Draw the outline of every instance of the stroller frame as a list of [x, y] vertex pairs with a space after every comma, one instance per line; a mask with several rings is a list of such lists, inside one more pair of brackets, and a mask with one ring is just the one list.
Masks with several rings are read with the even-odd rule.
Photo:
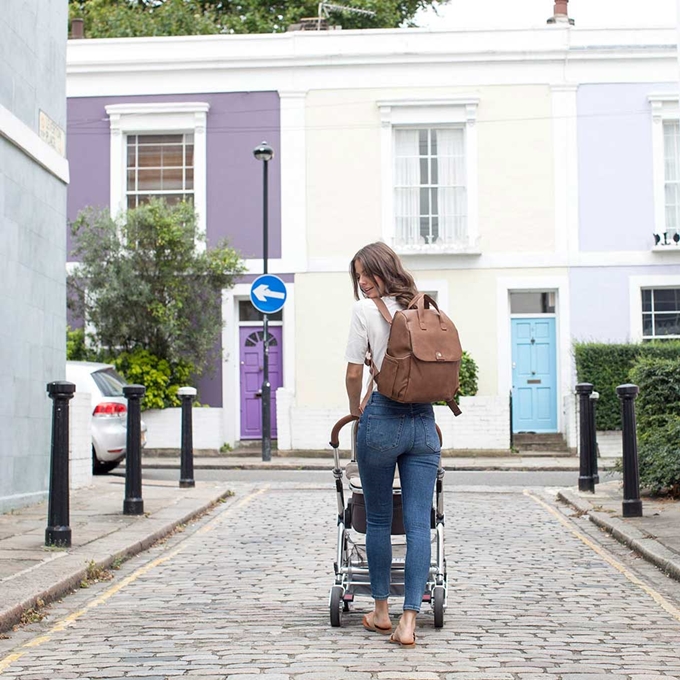
[[[356, 596], [371, 596], [369, 572], [365, 556], [365, 544], [354, 540], [350, 532], [354, 527], [352, 518], [355, 502], [355, 495], [361, 495], [361, 490], [349, 481], [350, 496], [345, 503], [345, 490], [339, 452], [339, 433], [344, 426], [352, 422], [351, 447], [351, 463], [356, 463], [356, 442], [357, 416], [348, 415], [339, 420], [332, 429], [330, 444], [334, 451], [334, 464], [333, 475], [335, 479], [337, 503], [337, 538], [336, 559], [334, 565], [335, 578], [329, 594], [330, 623], [334, 627], [341, 627], [343, 613], [348, 612]], [[445, 549], [444, 479], [445, 472], [440, 461], [436, 481], [433, 505], [431, 512], [431, 527], [433, 538], [432, 556], [423, 601], [430, 604], [434, 615], [434, 628], [443, 628], [448, 588]], [[390, 580], [390, 596], [404, 596], [404, 557], [393, 555]], [[393, 488], [393, 501], [401, 494], [401, 488]], [[437, 432], [441, 443], [441, 432], [437, 426]], [[391, 535], [395, 535], [394, 522]]]

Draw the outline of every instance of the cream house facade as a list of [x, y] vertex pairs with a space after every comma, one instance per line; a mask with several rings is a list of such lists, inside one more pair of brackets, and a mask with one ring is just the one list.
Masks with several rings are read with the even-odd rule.
[[[458, 326], [463, 344], [479, 366], [479, 395], [462, 399], [463, 415], [454, 422], [448, 413], [439, 413], [447, 448], [506, 449], [510, 446], [510, 394], [515, 392], [515, 408], [525, 406], [516, 390], [516, 369], [523, 356], [522, 332], [536, 344], [545, 332], [547, 384], [535, 404], [538, 430], [562, 433], [574, 447], [572, 315], [585, 300], [572, 298], [572, 275], [581, 268], [612, 266], [632, 259], [657, 266], [651, 249], [635, 254], [583, 249], [579, 195], [579, 90], [604, 84], [672, 83], [678, 74], [673, 30], [583, 30], [559, 23], [534, 30], [457, 31], [407, 30], [303, 32], [274, 35], [75, 41], [69, 44], [68, 93], [71, 98], [194, 95], [221, 92], [277, 93], [279, 105], [280, 253], [270, 261], [269, 271], [284, 276], [289, 294], [280, 323], [282, 384], [277, 393], [278, 449], [325, 448], [331, 424], [346, 412], [344, 348], [352, 302], [348, 265], [353, 254], [366, 243], [383, 239], [400, 253], [422, 289], [433, 293]], [[204, 449], [242, 440], [239, 352], [240, 302], [248, 301], [249, 279], [224, 294], [220, 406], [212, 409]], [[247, 260], [252, 276], [262, 272], [262, 261], [255, 254]], [[266, 138], [264, 127], [253, 134]]]

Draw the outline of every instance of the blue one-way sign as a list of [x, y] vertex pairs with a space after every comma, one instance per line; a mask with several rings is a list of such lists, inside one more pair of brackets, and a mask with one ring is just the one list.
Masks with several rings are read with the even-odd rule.
[[251, 302], [257, 310], [265, 314], [272, 314], [277, 312], [284, 306], [287, 295], [285, 284], [280, 278], [274, 275], [267, 274], [258, 277], [252, 284], [250, 294]]

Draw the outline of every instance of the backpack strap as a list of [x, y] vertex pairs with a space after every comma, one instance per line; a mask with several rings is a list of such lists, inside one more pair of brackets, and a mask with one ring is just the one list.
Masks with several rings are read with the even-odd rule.
[[455, 400], [450, 400], [452, 401], [447, 402], [447, 405], [451, 410], [456, 417], [460, 415], [462, 412]]
[[392, 321], [392, 316], [389, 311], [386, 304], [381, 298], [371, 298], [378, 308], [381, 314], [386, 321], [391, 327]]

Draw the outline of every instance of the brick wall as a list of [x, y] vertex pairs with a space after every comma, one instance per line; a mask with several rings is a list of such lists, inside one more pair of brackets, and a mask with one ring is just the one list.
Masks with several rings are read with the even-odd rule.
[[[447, 407], [435, 406], [435, 417], [443, 434], [443, 449], [469, 449], [496, 450], [509, 448], [509, 399], [498, 397], [463, 397], [460, 404], [463, 414], [456, 419]], [[298, 408], [295, 404], [293, 391], [281, 388], [277, 392], [278, 450], [328, 450], [331, 429], [335, 422], [347, 414], [346, 409], [324, 409]], [[350, 449], [350, 427], [346, 426], [341, 432], [340, 449]]]

